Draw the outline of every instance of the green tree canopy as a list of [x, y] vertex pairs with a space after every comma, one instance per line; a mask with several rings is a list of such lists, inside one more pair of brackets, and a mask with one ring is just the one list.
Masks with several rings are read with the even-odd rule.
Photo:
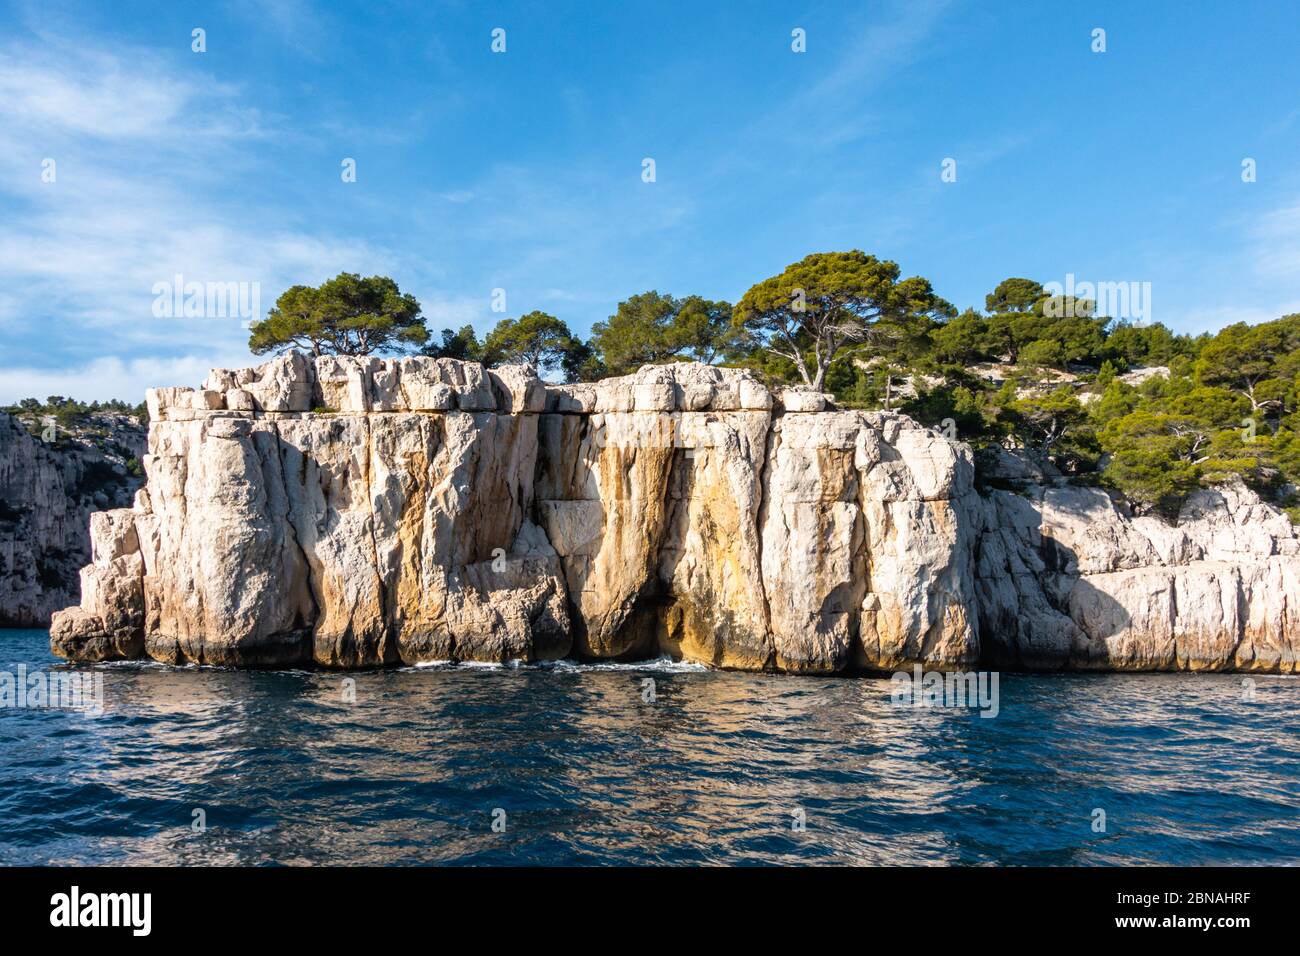
[[412, 295], [400, 293], [396, 282], [389, 277], [375, 276], [364, 278], [352, 273], [343, 273], [317, 287], [294, 285], [281, 295], [265, 319], [253, 323], [248, 347], [256, 355], [302, 348], [317, 356], [325, 354], [360, 355], [403, 350], [421, 345], [428, 339], [428, 333], [419, 303]]
[[1164, 324], [1135, 325], [1123, 320], [1115, 324], [1108, 333], [1106, 344], [1107, 353], [1121, 362], [1127, 368], [1138, 366], [1167, 366], [1177, 357], [1187, 357], [1196, 350], [1189, 336], [1175, 336]]
[[668, 330], [680, 309], [679, 300], [652, 290], [634, 295], [619, 303], [614, 314], [605, 321], [595, 323], [592, 328], [591, 345], [600, 356], [610, 375], [626, 374], [643, 365], [669, 361], [676, 355], [677, 346], [668, 339]]
[[1045, 395], [1030, 395], [1016, 399], [1009, 404], [1012, 426], [1041, 454], [1050, 458], [1061, 442], [1086, 420], [1086, 411], [1070, 388], [1062, 386]]
[[1300, 314], [1292, 314], [1277, 320], [1253, 326], [1237, 323], [1222, 330], [1201, 350], [1195, 371], [1198, 380], [1208, 385], [1219, 385], [1230, 389], [1247, 398], [1253, 410], [1261, 411], [1276, 419], [1295, 410], [1297, 379], [1300, 374]]
[[534, 311], [515, 319], [506, 318], [500, 321], [484, 340], [481, 357], [484, 364], [495, 365], [517, 362], [528, 362], [539, 371], [553, 372], [563, 367], [566, 359], [573, 350], [581, 345], [564, 322], [546, 312]]
[[985, 310], [994, 314], [1031, 311], [1047, 294], [1041, 284], [1033, 280], [1022, 278], [1008, 278], [1000, 282], [993, 292], [987, 295], [985, 301]]
[[954, 314], [952, 306], [934, 293], [929, 281], [918, 276], [900, 280], [898, 265], [855, 250], [848, 252], [817, 253], [787, 267], [782, 273], [754, 285], [735, 307], [734, 323], [761, 347], [793, 362], [806, 386], [821, 390], [830, 364], [847, 352], [882, 350], [892, 341], [915, 332], [916, 325], [930, 326], [936, 319]]
[[668, 343], [676, 348], [676, 355], [707, 364], [713, 364], [737, 347], [741, 336], [733, 324], [733, 307], [726, 301], [711, 301], [695, 294], [682, 299], [667, 332]]
[[652, 290], [629, 297], [619, 304], [614, 314], [607, 320], [593, 324], [591, 346], [602, 362], [607, 374], [618, 375], [630, 373], [643, 365], [660, 363], [684, 358], [712, 364], [737, 347], [739, 332], [732, 324], [732, 305], [724, 301], [712, 301], [696, 295], [680, 298]]
[[1036, 282], [1031, 284], [1040, 291], [1030, 302], [1029, 290], [1018, 285], [1008, 288], [1008, 283], [1024, 283], [1030, 280], [1009, 279], [1000, 284], [997, 290], [986, 297], [986, 301], [1002, 308], [985, 320], [986, 333], [982, 344], [984, 353], [1005, 361], [1043, 367], [1064, 368], [1068, 363], [1099, 361], [1109, 319], [1093, 317], [1094, 302], [1063, 296], [1046, 296]]
[[464, 325], [459, 330], [443, 329], [440, 334], [440, 342], [431, 342], [422, 349], [422, 354], [437, 358], [447, 358], [465, 361], [480, 361], [484, 350], [472, 326]]
[[1096, 362], [1104, 349], [1106, 320], [1082, 316], [1066, 316], [1055, 318], [1036, 316], [1023, 316], [1016, 330], [1019, 340], [1018, 361], [1027, 365], [1064, 369], [1068, 364]]
[[940, 325], [932, 332], [931, 339], [935, 357], [939, 362], [966, 365], [980, 362], [992, 357], [991, 349], [996, 345], [991, 341], [987, 320], [973, 309], [967, 309], [959, 315]]

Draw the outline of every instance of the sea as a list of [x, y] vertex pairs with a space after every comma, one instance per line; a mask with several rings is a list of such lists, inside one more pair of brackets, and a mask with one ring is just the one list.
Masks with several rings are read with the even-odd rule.
[[530, 865], [1111, 865], [1296, 864], [1300, 856], [1300, 679], [1273, 676], [1145, 674], [998, 674], [996, 708], [902, 698], [890, 677], [818, 677], [726, 672], [664, 660], [635, 664], [435, 665], [365, 672], [255, 671], [133, 663], [70, 667], [52, 656], [44, 630], [0, 632], [0, 678], [9, 673], [11, 687], [74, 672], [100, 691], [99, 705], [69, 710], [10, 694], [0, 708], [0, 864], [356, 865], [361, 864]]

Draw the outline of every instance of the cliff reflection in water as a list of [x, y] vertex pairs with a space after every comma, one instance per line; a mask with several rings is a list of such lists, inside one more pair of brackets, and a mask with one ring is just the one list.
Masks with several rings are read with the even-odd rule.
[[[53, 711], [0, 711], [0, 863], [858, 863], [1070, 864], [1294, 862], [1300, 858], [1300, 775], [1291, 753], [1300, 725], [1300, 680], [1258, 676], [1254, 701], [1244, 700], [1240, 675], [1002, 675], [1000, 715], [982, 720], [976, 710], [896, 707], [883, 680], [738, 674], [681, 667], [416, 668], [381, 672], [246, 672], [130, 664], [104, 668], [106, 715], [97, 719]], [[2, 664], [53, 667], [44, 631], [0, 633]], [[1107, 811], [1107, 833], [1091, 831], [1095, 808]], [[344, 701], [344, 678], [355, 680], [355, 704]], [[504, 810], [505, 833], [491, 830], [496, 809]], [[194, 832], [195, 810], [203, 810], [207, 830]]]

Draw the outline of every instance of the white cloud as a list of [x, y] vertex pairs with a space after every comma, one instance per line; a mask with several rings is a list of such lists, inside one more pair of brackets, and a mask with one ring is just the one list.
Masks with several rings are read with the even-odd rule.
[[[184, 384], [175, 378], [219, 364], [250, 364], [245, 331], [236, 319], [160, 320], [152, 314], [153, 286], [181, 273], [187, 281], [257, 284], [263, 312], [292, 283], [321, 281], [343, 270], [391, 274], [393, 256], [358, 239], [297, 231], [278, 218], [278, 210], [229, 200], [250, 173], [249, 137], [274, 137], [242, 101], [237, 88], [175, 66], [145, 50], [125, 48], [106, 51], [89, 44], [51, 40], [38, 49], [14, 43], [0, 48], [0, 290], [0, 328], [6, 339], [0, 390], [21, 396], [61, 393], [79, 398], [140, 396], [145, 385]], [[41, 157], [57, 160], [57, 179], [41, 182]]]
[[861, 139], [879, 120], [879, 113], [871, 104], [871, 96], [880, 86], [926, 53], [926, 43], [943, 20], [951, 4], [948, 0], [919, 3], [905, 0], [887, 6], [882, 17], [880, 8], [873, 4], [866, 14], [869, 19], [864, 27], [854, 31], [854, 23], [846, 24], [845, 32], [854, 34], [848, 49], [816, 83], [797, 91], [764, 116], [751, 133], [769, 143], [778, 136], [806, 151], [812, 143], [822, 152]]
[[0, 367], [0, 404], [13, 404], [24, 398], [33, 397], [42, 400], [51, 395], [64, 395], [83, 401], [118, 399], [133, 403], [143, 401], [146, 388], [165, 384], [198, 387], [212, 368], [248, 365], [246, 357], [235, 354], [223, 360], [210, 356], [188, 355], [171, 358], [140, 358], [125, 360], [115, 357], [103, 357], [83, 366], [47, 369], [24, 367]]
[[1300, 197], [1276, 209], [1254, 217], [1239, 217], [1218, 231], [1222, 250], [1180, 265], [1180, 272], [1199, 276], [1199, 287], [1209, 291], [1175, 323], [1180, 330], [1193, 333], [1217, 331], [1225, 326], [1242, 322], [1252, 325], [1300, 312], [1300, 296], [1294, 290], [1300, 278], [1300, 201]]
[[129, 72], [113, 57], [92, 53], [84, 53], [78, 70], [74, 73], [36, 53], [0, 55], [0, 115], [8, 124], [93, 135], [99, 137], [124, 138], [146, 134], [174, 121], [195, 91], [187, 82], [162, 82], [156, 74], [139, 68]]
[[1261, 277], [1279, 282], [1294, 282], [1300, 279], [1300, 201], [1291, 205], [1275, 210], [1261, 217], [1251, 229], [1254, 241], [1250, 256], [1256, 271]]

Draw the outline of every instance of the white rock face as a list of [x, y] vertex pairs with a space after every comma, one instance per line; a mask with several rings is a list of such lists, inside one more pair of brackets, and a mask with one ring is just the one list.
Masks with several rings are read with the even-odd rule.
[[768, 456], [766, 498], [760, 526], [763, 545], [763, 579], [768, 595], [777, 666], [792, 671], [832, 672], [849, 665], [887, 670], [910, 660], [948, 666], [975, 662], [979, 653], [979, 638], [964, 608], [975, 599], [969, 556], [960, 546], [958, 515], [972, 493], [970, 451], [899, 416], [860, 412], [786, 414], [776, 423]]
[[1195, 493], [1184, 506], [1175, 526], [1153, 518], [1126, 519], [1099, 489], [1030, 486], [1027, 498], [999, 490], [983, 500], [977, 581], [984, 648], [988, 659], [1003, 666], [1113, 670], [1228, 670], [1296, 673], [1300, 638], [1300, 540], [1289, 520], [1240, 485]]
[[91, 557], [90, 523], [98, 510], [127, 505], [141, 480], [127, 470], [126, 462], [143, 452], [144, 429], [134, 418], [114, 413], [98, 414], [90, 424], [106, 434], [94, 438], [58, 428], [55, 441], [42, 440], [43, 423], [34, 423], [35, 435], [16, 417], [0, 412], [0, 627], [47, 627], [54, 612], [79, 599], [78, 571]]
[[724, 667], [827, 674], [849, 668], [1001, 666], [1294, 671], [1300, 588], [1294, 565], [1300, 545], [1287, 519], [1239, 488], [1194, 497], [1177, 527], [1122, 517], [1103, 493], [1082, 488], [1032, 486], [1027, 496], [974, 490], [971, 450], [894, 413], [833, 410], [829, 396], [792, 390], [775, 397], [749, 372], [688, 363], [645, 367], [633, 375], [585, 385], [546, 386], [528, 366], [496, 369], [448, 360], [290, 357], [254, 369], [214, 371], [201, 390], [152, 389], [147, 486], [133, 507], [97, 516], [81, 606], [58, 614], [51, 634], [54, 652], [78, 660], [135, 657], [255, 666], [298, 664], [353, 667], [432, 661], [642, 657], [662, 653]]

